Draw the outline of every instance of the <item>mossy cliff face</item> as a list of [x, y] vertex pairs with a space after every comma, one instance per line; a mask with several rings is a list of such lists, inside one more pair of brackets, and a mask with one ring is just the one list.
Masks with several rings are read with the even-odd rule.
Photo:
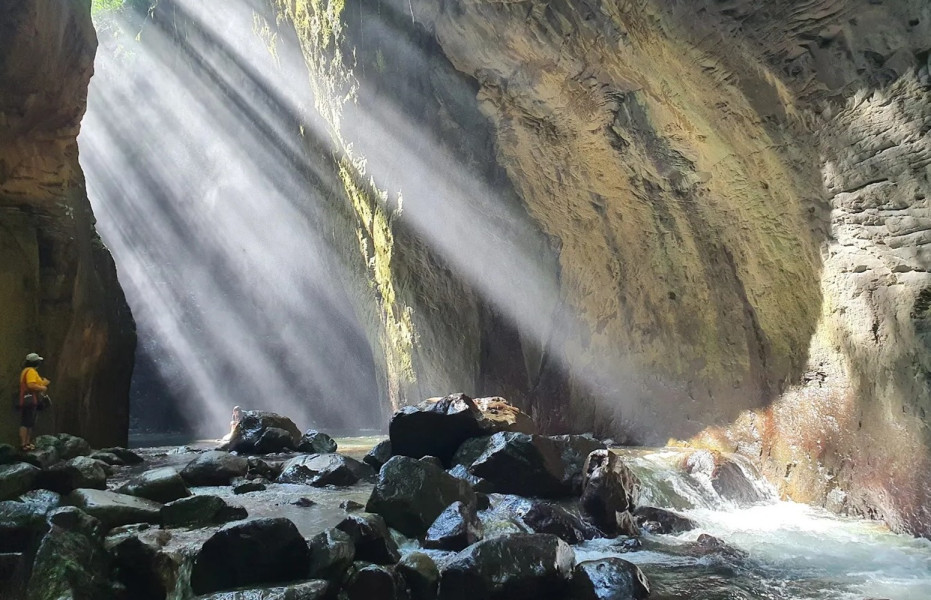
[[[88, 82], [92, 74], [96, 39], [90, 16], [90, 2], [59, 2], [47, 1], [7, 3], [0, 11], [0, 79], [7, 83], [0, 92], [0, 341], [0, 378], [3, 382], [5, 410], [9, 411], [9, 394], [15, 392], [24, 354], [37, 351], [47, 358], [41, 372], [52, 380], [53, 410], [41, 416], [38, 432], [68, 432], [86, 437], [95, 447], [126, 442], [128, 422], [128, 391], [135, 340], [133, 323], [121, 291], [111, 257], [97, 237], [78, 162], [76, 137], [85, 108]], [[11, 412], [0, 428], [0, 441], [14, 443], [18, 421]]]
[[410, 139], [436, 138], [474, 182], [475, 203], [491, 188], [501, 211], [481, 204], [486, 219], [511, 218], [521, 249], [535, 248], [545, 293], [526, 322], [503, 313], [477, 279], [417, 229], [418, 212], [431, 210], [414, 180], [370, 182], [358, 211], [360, 250], [382, 318], [379, 339], [394, 403], [447, 391], [443, 384], [470, 392], [509, 394], [552, 428], [593, 429], [629, 440], [655, 444], [672, 437], [744, 451], [758, 460], [789, 497], [882, 517], [900, 529], [929, 534], [928, 346], [928, 258], [924, 250], [928, 213], [928, 40], [931, 8], [919, 1], [818, 0], [800, 7], [794, 2], [679, 3], [656, 0], [377, 2], [281, 0], [281, 14], [296, 27], [317, 88], [316, 102], [354, 170], [351, 180], [366, 182], [380, 158], [379, 147], [345, 116], [373, 109], [413, 130]]

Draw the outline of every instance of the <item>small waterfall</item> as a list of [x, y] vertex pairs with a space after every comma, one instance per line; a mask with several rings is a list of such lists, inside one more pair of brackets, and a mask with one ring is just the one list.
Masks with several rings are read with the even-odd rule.
[[669, 508], [680, 511], [697, 509], [724, 510], [777, 502], [778, 498], [775, 488], [761, 476], [753, 464], [742, 455], [714, 453], [706, 450], [669, 448], [653, 449], [631, 448], [622, 448], [614, 450], [641, 481], [638, 504]]

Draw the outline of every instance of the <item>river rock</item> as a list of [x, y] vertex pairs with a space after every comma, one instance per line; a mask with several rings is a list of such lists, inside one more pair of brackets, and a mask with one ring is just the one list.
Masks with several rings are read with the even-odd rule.
[[125, 462], [115, 454], [101, 451], [95, 451], [89, 455], [89, 458], [102, 462], [112, 467], [117, 466], [125, 466]]
[[252, 479], [263, 478], [269, 481], [274, 481], [281, 473], [284, 463], [281, 461], [274, 461], [264, 460], [255, 456], [247, 456], [248, 468], [246, 478], [252, 480]]
[[414, 551], [405, 555], [395, 567], [397, 572], [401, 574], [408, 585], [410, 600], [436, 600], [438, 594], [440, 578], [440, 572], [434, 560], [426, 553]]
[[614, 536], [629, 530], [629, 519], [623, 516], [633, 509], [639, 483], [635, 476], [614, 453], [606, 449], [593, 451], [587, 458], [583, 467], [583, 481], [580, 505], [582, 512], [596, 526], [609, 535]]
[[[302, 433], [290, 419], [272, 412], [258, 411], [243, 411], [240, 421], [235, 428], [229, 442], [220, 449], [247, 454], [265, 454], [296, 448]], [[267, 433], [271, 428], [279, 431]], [[284, 431], [287, 435], [282, 435], [280, 431]]]
[[555, 536], [544, 534], [510, 534], [484, 540], [467, 548], [460, 553], [442, 569], [439, 598], [445, 600], [561, 600], [565, 597], [574, 561], [574, 553], [571, 547]]
[[239, 495], [266, 490], [267, 486], [263, 483], [259, 481], [242, 481], [234, 484], [233, 489], [233, 494]]
[[281, 474], [276, 481], [280, 483], [295, 483], [311, 485], [317, 487], [328, 485], [346, 486], [354, 484], [361, 478], [367, 476], [371, 473], [370, 467], [354, 459], [337, 454], [316, 454], [296, 457], [285, 463]]
[[377, 444], [367, 453], [363, 459], [364, 463], [369, 465], [377, 472], [393, 455], [392, 448], [390, 440], [383, 440]]
[[248, 514], [244, 507], [230, 505], [219, 496], [199, 494], [199, 495], [184, 498], [173, 501], [161, 507], [159, 515], [159, 522], [165, 527], [200, 527], [225, 523], [246, 518]]
[[53, 448], [60, 461], [66, 461], [81, 456], [88, 456], [92, 451], [90, 444], [82, 438], [65, 433], [53, 435], [46, 435], [38, 436], [34, 441], [37, 451]]
[[333, 580], [340, 580], [345, 572], [352, 564], [355, 558], [355, 545], [351, 536], [344, 531], [336, 528], [331, 528], [314, 536], [309, 542], [309, 577]]
[[195, 486], [205, 486], [228, 485], [233, 478], [244, 476], [248, 470], [248, 462], [246, 458], [238, 456], [222, 451], [210, 451], [202, 454], [188, 464], [180, 473], [182, 478], [189, 484]]
[[475, 507], [467, 505], [460, 501], [452, 504], [441, 513], [429, 528], [423, 541], [423, 548], [452, 551], [460, 551], [482, 539], [483, 533], [483, 527], [476, 514]]
[[577, 544], [587, 540], [603, 536], [602, 532], [562, 506], [542, 500], [509, 495], [492, 494], [490, 509], [480, 513], [480, 518], [489, 530], [496, 534], [505, 533], [528, 532], [553, 534], [569, 544]]
[[470, 473], [465, 465], [461, 464], [457, 464], [452, 468], [447, 471], [449, 474], [470, 484], [473, 490], [479, 493], [490, 493], [494, 492], [494, 485], [490, 482], [474, 475]]
[[147, 471], [131, 479], [118, 488], [116, 492], [148, 499], [163, 504], [192, 495], [182, 477], [174, 468], [165, 467]]
[[353, 542], [355, 549], [355, 560], [359, 560], [379, 564], [395, 564], [400, 558], [400, 552], [389, 531], [384, 519], [378, 514], [356, 514], [348, 516], [335, 527], [347, 534]]
[[389, 526], [410, 537], [422, 537], [439, 515], [453, 502], [461, 501], [470, 506], [476, 506], [476, 496], [469, 484], [450, 475], [437, 466], [404, 456], [394, 456], [380, 470], [377, 481], [367, 504], [366, 510], [383, 516]]
[[18, 497], [25, 492], [30, 490], [35, 482], [41, 470], [30, 464], [22, 462], [0, 465], [0, 500], [6, 500]]
[[648, 581], [642, 572], [636, 565], [617, 557], [610, 557], [597, 560], [581, 562], [573, 569], [570, 600], [644, 600], [651, 594]]
[[48, 529], [47, 514], [59, 507], [38, 503], [11, 501], [0, 501], [0, 553], [24, 552], [35, 551], [41, 538]]
[[[160, 569], [166, 566], [166, 562], [159, 555], [159, 544], [150, 538], [143, 539], [133, 527], [121, 528], [111, 530], [104, 544], [113, 561], [113, 578], [125, 588], [127, 598], [134, 600], [163, 600], [167, 595], [165, 579], [171, 580], [172, 575], [162, 573]], [[168, 566], [169, 573], [173, 570]]]
[[137, 523], [159, 523], [161, 504], [145, 499], [105, 490], [87, 489], [77, 489], [67, 496], [66, 501], [70, 504], [77, 507], [97, 519], [108, 529], [122, 525]]
[[638, 526], [651, 533], [658, 534], [677, 534], [694, 529], [698, 526], [694, 521], [686, 517], [671, 511], [659, 508], [644, 506], [639, 506], [633, 511], [633, 516]]
[[734, 503], [739, 506], [747, 506], [770, 500], [751, 480], [737, 462], [727, 457], [723, 457], [723, 460], [719, 461], [712, 476], [711, 481], [713, 487], [720, 497]]
[[334, 439], [325, 433], [310, 429], [303, 434], [297, 446], [297, 451], [313, 454], [325, 454], [337, 452], [338, 445]]
[[392, 568], [384, 566], [357, 562], [350, 571], [342, 593], [345, 594], [346, 600], [407, 600], [407, 587], [403, 577]]
[[501, 432], [490, 437], [483, 451], [468, 467], [470, 473], [487, 480], [498, 492], [517, 495], [555, 498], [580, 494], [583, 464], [589, 453], [603, 447], [602, 443], [588, 436], [542, 436], [519, 433]]
[[439, 457], [445, 464], [449, 464], [454, 453], [463, 442], [472, 437], [484, 435], [480, 425], [481, 412], [470, 397], [463, 394], [454, 394], [443, 398], [427, 400], [415, 406], [405, 406], [393, 416], [389, 425], [389, 437], [394, 455], [418, 458], [429, 455]]
[[473, 400], [481, 413], [480, 426], [486, 435], [504, 431], [531, 434], [537, 433], [537, 428], [531, 417], [501, 397], [487, 397]]
[[86, 599], [109, 598], [110, 594], [109, 574], [110, 566], [109, 556], [103, 546], [102, 527], [100, 522], [75, 507], [62, 507], [49, 514], [50, 530], [43, 538], [36, 554], [27, 590], [27, 597], [31, 600]]
[[293, 523], [285, 518], [264, 518], [225, 526], [207, 540], [197, 554], [191, 573], [191, 588], [195, 594], [203, 594], [242, 587], [291, 582], [305, 578], [308, 568], [309, 552], [307, 544]]
[[99, 450], [99, 452], [106, 453], [117, 456], [122, 461], [124, 465], [128, 465], [130, 466], [144, 463], [144, 459], [134, 452], [125, 448], [119, 447], [110, 447]]
[[313, 580], [282, 586], [274, 586], [242, 589], [230, 591], [218, 592], [198, 597], [198, 600], [332, 600], [335, 596], [334, 586], [329, 581]]

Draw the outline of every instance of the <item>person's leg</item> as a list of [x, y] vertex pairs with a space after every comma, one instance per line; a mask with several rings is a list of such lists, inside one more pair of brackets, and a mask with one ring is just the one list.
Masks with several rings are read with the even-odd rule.
[[30, 441], [30, 433], [28, 428], [22, 425], [19, 429], [20, 447], [24, 449], [26, 448]]
[[35, 425], [36, 417], [36, 408], [33, 406], [27, 406], [22, 409], [22, 417], [21, 422], [20, 433], [23, 449], [30, 450], [34, 449], [32, 442], [32, 430]]

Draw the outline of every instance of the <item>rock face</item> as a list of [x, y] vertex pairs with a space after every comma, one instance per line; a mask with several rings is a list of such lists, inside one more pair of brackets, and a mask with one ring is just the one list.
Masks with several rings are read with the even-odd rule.
[[[883, 518], [898, 529], [931, 535], [931, 449], [928, 323], [931, 259], [925, 248], [929, 220], [926, 125], [931, 114], [927, 45], [931, 24], [922, 1], [820, 0], [809, 3], [640, 0], [628, 2], [412, 0], [318, 2], [302, 0], [281, 8], [299, 38], [310, 73], [322, 82], [315, 98], [340, 152], [367, 165], [342, 180], [357, 216], [339, 250], [364, 267], [353, 275], [378, 290], [378, 308], [359, 308], [377, 331], [372, 348], [384, 365], [383, 395], [397, 406], [429, 389], [499, 389], [546, 429], [594, 430], [624, 442], [663, 443], [671, 436], [761, 459], [770, 478], [793, 498]], [[390, 41], [376, 33], [386, 11], [395, 17]], [[377, 200], [403, 190], [403, 211]], [[393, 110], [391, 124], [368, 116]], [[389, 181], [385, 190], [364, 184], [369, 179]], [[418, 131], [416, 145], [396, 132]], [[413, 51], [424, 68], [409, 68]], [[392, 139], [390, 160], [382, 148]]]
[[[52, 380], [53, 409], [39, 416], [38, 431], [69, 431], [83, 436], [96, 447], [126, 444], [128, 429], [128, 395], [135, 345], [135, 328], [109, 253], [97, 236], [78, 158], [76, 138], [84, 112], [97, 42], [88, 2], [68, 3], [42, 0], [35, 2], [6, 4], [0, 11], [0, 79], [9, 83], [0, 94], [0, 218], [4, 233], [0, 239], [0, 312], [5, 316], [0, 324], [0, 378], [6, 391], [14, 389], [25, 353], [37, 351], [47, 359], [39, 371]], [[18, 425], [14, 418], [0, 422], [0, 439], [14, 442]]]

